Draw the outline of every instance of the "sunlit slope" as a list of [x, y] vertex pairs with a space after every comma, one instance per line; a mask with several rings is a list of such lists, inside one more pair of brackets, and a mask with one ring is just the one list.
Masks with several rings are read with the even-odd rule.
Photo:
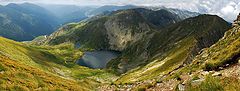
[[1, 70], [0, 79], [0, 89], [3, 90], [15, 90], [19, 91], [36, 90], [84, 90], [88, 89], [80, 85], [77, 81], [62, 78], [61, 77], [39, 69], [35, 67], [27, 66], [25, 64], [19, 63], [16, 61], [8, 58], [8, 57], [1, 55], [0, 58], [0, 72]]
[[[240, 78], [239, 74], [240, 70], [239, 71], [240, 63], [240, 27], [236, 26], [226, 32], [223, 38], [222, 38], [215, 44], [210, 47], [203, 50], [200, 54], [196, 56], [191, 64], [181, 68], [172, 73], [172, 75], [168, 75], [167, 78], [172, 78], [176, 77], [177, 74], [179, 78], [180, 77], [183, 77], [185, 73], [191, 75], [189, 78], [191, 79], [181, 79], [181, 82], [187, 82], [186, 87], [187, 90], [194, 91], [202, 91], [212, 89], [213, 91], [217, 91], [221, 90], [226, 91], [237, 91], [240, 89], [239, 86], [240, 82], [239, 78]], [[199, 84], [195, 85], [192, 83], [196, 80], [200, 80], [198, 79], [203, 79], [203, 81], [200, 81]], [[208, 73], [203, 76], [204, 73]], [[219, 75], [213, 75], [217, 73]], [[191, 78], [192, 75], [194, 78]]]
[[99, 84], [93, 76], [98, 77], [98, 80], [104, 79], [104, 77], [111, 76], [111, 74], [108, 74], [101, 70], [96, 69], [96, 70], [83, 67], [79, 66], [75, 64], [76, 58], [82, 55], [80, 51], [75, 49], [71, 44], [66, 44], [55, 46], [33, 46], [3, 38], [4, 37], [0, 37], [0, 68], [1, 73], [0, 84], [1, 84], [0, 89], [11, 90], [17, 90], [21, 89], [26, 90], [36, 90], [40, 89], [45, 90], [55, 90], [59, 89], [64, 90], [81, 90], [92, 89]]

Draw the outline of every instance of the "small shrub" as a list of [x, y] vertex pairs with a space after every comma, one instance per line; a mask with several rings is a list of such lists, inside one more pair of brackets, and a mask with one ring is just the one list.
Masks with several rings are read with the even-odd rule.
[[202, 91], [211, 91], [209, 90], [214, 91], [223, 91], [223, 88], [220, 83], [220, 79], [215, 78], [210, 76], [209, 75], [203, 83], [202, 83], [200, 87]]
[[174, 73], [174, 78], [178, 79], [176, 80], [181, 80], [180, 75], [179, 73], [175, 74]]
[[6, 82], [4, 80], [0, 79], [0, 84], [4, 84]]
[[200, 79], [197, 75], [194, 75], [193, 79], [192, 77], [192, 80], [196, 80]]
[[3, 71], [7, 70], [0, 64], [0, 72]]
[[145, 88], [139, 88], [135, 91], [145, 91], [147, 89]]
[[29, 89], [28, 88], [24, 86], [20, 86], [16, 85], [17, 86], [13, 86], [11, 89], [10, 87], [11, 91], [29, 91]]
[[211, 63], [207, 63], [205, 64], [203, 69], [209, 71], [209, 70], [213, 70], [217, 67], [213, 66], [215, 65]]
[[144, 91], [149, 88], [153, 87], [153, 85], [151, 84], [143, 84], [145, 85], [141, 85], [134, 89], [136, 90], [133, 91]]
[[160, 80], [157, 80], [156, 83], [162, 83], [164, 81]]

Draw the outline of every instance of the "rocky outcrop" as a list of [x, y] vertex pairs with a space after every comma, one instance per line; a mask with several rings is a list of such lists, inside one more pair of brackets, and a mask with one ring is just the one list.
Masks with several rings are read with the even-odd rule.
[[109, 41], [109, 45], [110, 45], [109, 49], [114, 50], [122, 51], [123, 50], [130, 45], [135, 42], [139, 40], [148, 32], [152, 30], [151, 26], [150, 25], [147, 21], [143, 20], [143, 17], [137, 12], [133, 10], [128, 10], [130, 11], [125, 11], [117, 13], [116, 16], [111, 16], [105, 23], [105, 27], [107, 32], [107, 36]]
[[235, 27], [240, 25], [240, 12], [239, 15], [238, 15], [236, 20], [234, 20], [234, 24], [233, 22], [232, 26]]

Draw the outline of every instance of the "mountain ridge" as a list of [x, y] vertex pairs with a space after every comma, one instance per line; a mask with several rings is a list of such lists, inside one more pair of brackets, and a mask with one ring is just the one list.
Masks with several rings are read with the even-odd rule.
[[[185, 42], [187, 42], [197, 46], [191, 46], [194, 48], [189, 47], [192, 52], [186, 52], [190, 49], [184, 49], [187, 50], [185, 52], [191, 54], [187, 54], [181, 55], [187, 57], [195, 56], [201, 49], [209, 46], [214, 43], [223, 36], [225, 31], [229, 28], [230, 28], [229, 24], [221, 18], [216, 16], [206, 15], [202, 15], [195, 17], [184, 20], [181, 22], [174, 24], [168, 28], [164, 30], [160, 30], [160, 32], [156, 33], [151, 37], [147, 36], [149, 38], [144, 38], [135, 44], [132, 45], [132, 47], [129, 47], [125, 50], [123, 52], [122, 56], [121, 56], [115, 60], [111, 61], [107, 66], [114, 69], [118, 68], [115, 71], [119, 70], [120, 72], [124, 72], [134, 67], [140, 66], [142, 63], [144, 66], [145, 62], [147, 62], [153, 60], [159, 59], [158, 56], [160, 56], [160, 61], [161, 59], [161, 54], [164, 58], [165, 53], [167, 53], [176, 47], [181, 45], [176, 45], [175, 43], [181, 42], [185, 40], [189, 40]], [[205, 33], [205, 31], [207, 36], [203, 35], [201, 35], [206, 37], [201, 37], [199, 33]], [[210, 19], [212, 19], [212, 20], [216, 19], [218, 21], [206, 22]], [[204, 30], [203, 25], [203, 23], [208, 30]], [[211, 22], [212, 24], [216, 23], [215, 25], [211, 26], [210, 27]], [[182, 59], [182, 61], [178, 60], [182, 63], [184, 59]], [[204, 23], [208, 23], [210, 25], [206, 24], [206, 26]], [[212, 36], [212, 34], [216, 35], [217, 36]], [[189, 24], [195, 24], [193, 25], [188, 26], [190, 25]], [[188, 57], [187, 60], [191, 60]], [[202, 26], [200, 29], [199, 26]], [[182, 49], [177, 49], [180, 50]], [[185, 60], [187, 63], [186, 59]]]
[[[72, 24], [67, 25], [51, 35], [45, 40], [43, 44], [47, 44], [54, 45], [63, 43], [68, 42], [76, 44], [80, 44], [82, 48], [86, 47], [87, 48], [99, 50], [108, 50], [121, 51], [122, 53], [119, 57], [113, 60], [108, 63], [107, 67], [117, 73], [124, 73], [139, 66], [144, 65], [154, 60], [159, 57], [163, 57], [170, 54], [164, 54], [167, 52], [171, 52], [171, 48], [175, 48], [175, 50], [183, 50], [184, 54], [182, 58], [179, 62], [189, 63], [191, 58], [191, 56], [195, 56], [202, 48], [208, 47], [222, 37], [224, 33], [231, 26], [225, 21], [220, 17], [213, 15], [201, 15], [183, 20], [181, 20], [177, 15], [172, 13], [165, 10], [153, 11], [145, 9], [139, 8], [138, 9], [120, 10], [107, 15], [88, 22], [83, 22]], [[160, 19], [166, 19], [169, 24], [165, 23], [162, 25], [156, 24], [148, 18], [155, 15], [160, 15], [166, 18], [158, 17]], [[189, 49], [183, 48], [184, 49], [179, 49], [175, 43], [181, 43], [181, 40], [190, 43]], [[173, 16], [177, 18], [168, 18]], [[172, 14], [170, 17], [168, 14]], [[166, 27], [161, 27], [162, 26], [168, 26]], [[210, 20], [212, 22], [207, 22]], [[210, 35], [214, 34], [214, 36]], [[181, 45], [185, 45], [184, 43]]]
[[[216, 15], [212, 15], [204, 14], [196, 16], [194, 12], [176, 11], [166, 8], [158, 10], [151, 10], [143, 8], [133, 8], [135, 9], [117, 10], [104, 13], [77, 23], [69, 23], [60, 28], [49, 36], [40, 36], [32, 41], [26, 42], [17, 42], [0, 36], [0, 89], [5, 90], [78, 90], [82, 91], [91, 90], [102, 90], [106, 91], [117, 90], [158, 90], [203, 91], [212, 90], [217, 91], [221, 90], [232, 91], [239, 89], [240, 55], [240, 18], [235, 21], [232, 26], [222, 18]], [[107, 67], [102, 69], [92, 69], [75, 64], [85, 54], [83, 52], [106, 51], [117, 51], [120, 53], [118, 57], [107, 63]], [[15, 26], [8, 15], [0, 14], [0, 23], [0, 29], [10, 28], [14, 26], [19, 29], [17, 33], [24, 33], [23, 29], [16, 24]], [[12, 8], [8, 8], [26, 18], [31, 18], [30, 14], [42, 13], [40, 12], [21, 12]], [[11, 4], [15, 7], [21, 7], [17, 5]], [[30, 4], [24, 4], [24, 8]], [[96, 59], [92, 55], [90, 59]], [[34, 10], [38, 8], [30, 8]], [[11, 5], [7, 7], [13, 7]]]
[[[26, 40], [30, 40], [34, 38], [36, 36], [47, 34], [53, 32], [54, 28], [52, 27], [57, 25], [52, 22], [52, 21], [56, 20], [52, 16], [47, 13], [41, 13], [46, 17], [39, 17], [41, 16], [39, 12], [46, 12], [48, 11], [44, 11], [44, 9], [35, 5], [29, 4], [18, 4], [20, 5], [14, 4], [11, 4], [1, 7], [1, 17], [2, 17], [6, 20], [0, 21], [4, 24], [7, 24], [12, 27], [1, 26], [4, 28], [0, 31], [3, 32], [1, 35], [8, 38], [14, 39], [19, 41]], [[4, 32], [8, 33], [9, 32], [13, 33], [16, 37], [12, 36], [12, 34], [4, 34]], [[36, 9], [39, 11], [35, 11], [34, 8], [28, 9], [33, 6], [37, 8]], [[47, 22], [48, 21], [50, 22]]]
[[[141, 13], [139, 10], [150, 12], [156, 12], [157, 15], [158, 13], [157, 11], [153, 11], [141, 8], [138, 9], [134, 9], [126, 10], [122, 10], [114, 12], [112, 14], [101, 17], [99, 18], [102, 18], [103, 21], [105, 17], [106, 20], [106, 17], [117, 16], [118, 13], [127, 11], [132, 13], [134, 14], [139, 12], [141, 15], [137, 15], [137, 16], [141, 17], [145, 17], [136, 21], [138, 21], [141, 20], [139, 21], [143, 20], [149, 22], [150, 16], [148, 20], [147, 21], [147, 16], [145, 16], [142, 14]], [[171, 18], [173, 19], [170, 18], [166, 21], [170, 22], [166, 24], [162, 23], [161, 22], [161, 26], [167, 25], [168, 24], [176, 22], [180, 20], [179, 18]], [[96, 19], [93, 20], [93, 21], [91, 20], [89, 21], [90, 23], [93, 22], [95, 20], [96, 22], [98, 18]], [[116, 19], [119, 18], [125, 18], [123, 17], [116, 17]], [[147, 24], [151, 26], [155, 24], [150, 23], [152, 24]], [[174, 14], [172, 15], [175, 17], [178, 17], [174, 15], [176, 14]], [[169, 20], [174, 20], [172, 21], [167, 21]], [[135, 12], [131, 12], [132, 10]], [[162, 12], [158, 12], [160, 13], [162, 13]], [[122, 19], [125, 20], [127, 19]], [[171, 17], [170, 15], [169, 17]], [[121, 22], [123, 22], [122, 20]], [[150, 22], [152, 22], [151, 20]], [[87, 21], [86, 23], [88, 23]], [[103, 27], [102, 29], [104, 29]], [[163, 15], [164, 17], [164, 14]], [[83, 23], [84, 25], [84, 22]]]

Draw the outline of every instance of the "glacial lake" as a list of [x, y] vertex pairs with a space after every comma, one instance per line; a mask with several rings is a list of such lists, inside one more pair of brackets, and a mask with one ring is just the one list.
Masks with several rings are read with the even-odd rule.
[[107, 63], [111, 60], [119, 56], [120, 53], [119, 52], [111, 51], [95, 51], [91, 52], [85, 52], [82, 58], [77, 61], [77, 65], [78, 64], [82, 66], [85, 66], [91, 68], [105, 68]]

